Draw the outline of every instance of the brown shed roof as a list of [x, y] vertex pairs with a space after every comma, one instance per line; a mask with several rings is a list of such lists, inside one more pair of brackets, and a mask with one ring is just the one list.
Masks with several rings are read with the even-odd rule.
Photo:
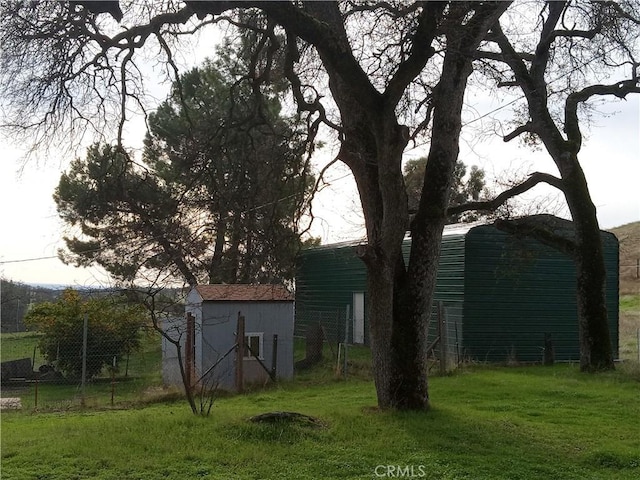
[[204, 301], [293, 301], [294, 297], [284, 286], [280, 285], [239, 284], [218, 284], [216, 285], [201, 285], [194, 287]]

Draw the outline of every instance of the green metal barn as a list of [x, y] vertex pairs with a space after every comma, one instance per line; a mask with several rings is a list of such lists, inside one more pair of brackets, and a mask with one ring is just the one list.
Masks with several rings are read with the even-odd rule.
[[[444, 233], [433, 310], [439, 305], [446, 319], [447, 349], [459, 360], [498, 362], [513, 360], [521, 362], [539, 362], [543, 356], [545, 334], [551, 335], [556, 361], [579, 361], [575, 266], [570, 258], [554, 249], [531, 238], [507, 234], [492, 225], [447, 227]], [[368, 343], [368, 327], [366, 307], [366, 271], [363, 263], [354, 253], [359, 241], [311, 248], [300, 253], [296, 278], [296, 335], [303, 335], [309, 325], [320, 323], [329, 339], [341, 341], [346, 335], [350, 343]], [[618, 351], [618, 241], [612, 233], [602, 232], [607, 272], [607, 304], [612, 342], [616, 358]], [[572, 222], [556, 220], [568, 237], [572, 234]], [[437, 322], [430, 322], [429, 337], [435, 339]], [[410, 239], [403, 246], [408, 259]]]

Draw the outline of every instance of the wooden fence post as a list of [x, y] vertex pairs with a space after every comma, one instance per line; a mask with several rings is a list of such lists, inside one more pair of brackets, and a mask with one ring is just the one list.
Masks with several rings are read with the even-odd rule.
[[345, 379], [347, 378], [348, 362], [348, 352], [349, 326], [352, 321], [351, 316], [350, 305], [346, 305], [345, 333], [344, 340], [343, 348], [344, 352], [343, 369], [343, 375]]
[[186, 315], [186, 334], [185, 357], [185, 368], [186, 374], [189, 384], [189, 388], [193, 388], [195, 377], [195, 316], [189, 312]]
[[274, 334], [273, 337], [272, 356], [271, 373], [271, 377], [273, 381], [275, 381], [277, 377], [277, 365], [278, 343], [278, 334]]
[[237, 350], [236, 369], [236, 389], [238, 393], [242, 393], [244, 388], [244, 375], [243, 368], [244, 364], [245, 342], [245, 317], [241, 315], [241, 312], [238, 312], [237, 331], [237, 337], [236, 342], [238, 346]]
[[550, 333], [544, 333], [544, 346], [543, 365], [553, 365], [555, 361], [555, 356], [553, 343], [552, 334]]
[[438, 324], [440, 344], [440, 374], [444, 376], [447, 372], [448, 360], [447, 356], [448, 354], [447, 321], [446, 314], [446, 310], [442, 301], [438, 301]]

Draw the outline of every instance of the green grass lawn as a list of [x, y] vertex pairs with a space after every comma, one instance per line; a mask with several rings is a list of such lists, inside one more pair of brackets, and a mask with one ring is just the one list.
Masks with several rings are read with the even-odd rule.
[[[79, 408], [77, 385], [41, 385], [39, 410], [33, 411], [33, 385], [23, 397], [23, 410], [1, 412], [1, 478], [5, 480], [156, 479], [361, 479], [396, 478], [465, 479], [640, 479], [640, 366], [631, 360], [618, 365], [617, 371], [593, 375], [579, 373], [577, 365], [522, 367], [466, 366], [449, 376], [430, 378], [432, 409], [426, 413], [381, 412], [377, 411], [368, 348], [350, 347], [348, 381], [336, 375], [336, 361], [330, 357], [330, 347], [325, 347], [326, 360], [320, 365], [268, 390], [218, 398], [210, 417], [194, 417], [184, 400], [172, 401], [155, 387], [155, 398], [143, 393], [160, 384], [160, 355], [158, 339], [147, 338], [143, 350], [130, 358], [128, 378], [118, 378], [115, 407], [110, 407], [110, 381], [99, 378], [87, 387], [88, 408]], [[282, 410], [314, 415], [324, 423], [322, 429], [298, 424], [261, 425], [247, 421], [253, 414]], [[10, 337], [2, 336], [2, 357], [22, 358], [38, 339], [30, 335]], [[638, 296], [621, 300], [621, 312], [638, 315]], [[305, 348], [301, 343], [298, 347], [298, 359]]]
[[640, 294], [634, 295], [621, 295], [620, 299], [619, 344], [619, 354], [621, 359], [630, 360], [636, 363], [638, 362], [640, 346], [638, 343], [638, 331], [640, 328]]
[[[184, 402], [158, 404], [126, 410], [93, 410], [59, 413], [6, 412], [2, 414], [2, 479], [229, 479], [377, 479], [390, 468], [422, 478], [445, 479], [633, 479], [640, 478], [640, 382], [621, 371], [598, 375], [581, 375], [573, 364], [551, 367], [504, 368], [490, 367], [466, 369], [452, 376], [431, 378], [432, 411], [425, 413], [378, 412], [375, 408], [375, 395], [372, 383], [360, 380], [286, 383], [267, 391], [219, 399], [210, 417], [194, 417]], [[297, 424], [258, 425], [247, 421], [254, 414], [281, 410], [296, 411], [318, 417], [326, 425], [319, 429]]]
[[633, 312], [640, 313], [640, 294], [635, 295], [620, 295], [620, 312]]
[[23, 358], [31, 358], [36, 357], [36, 363], [42, 359], [40, 353], [36, 347], [41, 334], [34, 332], [23, 332], [19, 333], [4, 333], [0, 334], [0, 361], [16, 360]]

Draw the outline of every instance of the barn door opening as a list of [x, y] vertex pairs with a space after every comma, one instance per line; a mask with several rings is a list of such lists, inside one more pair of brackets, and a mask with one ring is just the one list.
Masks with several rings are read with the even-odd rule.
[[364, 318], [365, 318], [365, 297], [363, 292], [353, 292], [353, 342], [357, 344], [364, 344], [365, 340]]

